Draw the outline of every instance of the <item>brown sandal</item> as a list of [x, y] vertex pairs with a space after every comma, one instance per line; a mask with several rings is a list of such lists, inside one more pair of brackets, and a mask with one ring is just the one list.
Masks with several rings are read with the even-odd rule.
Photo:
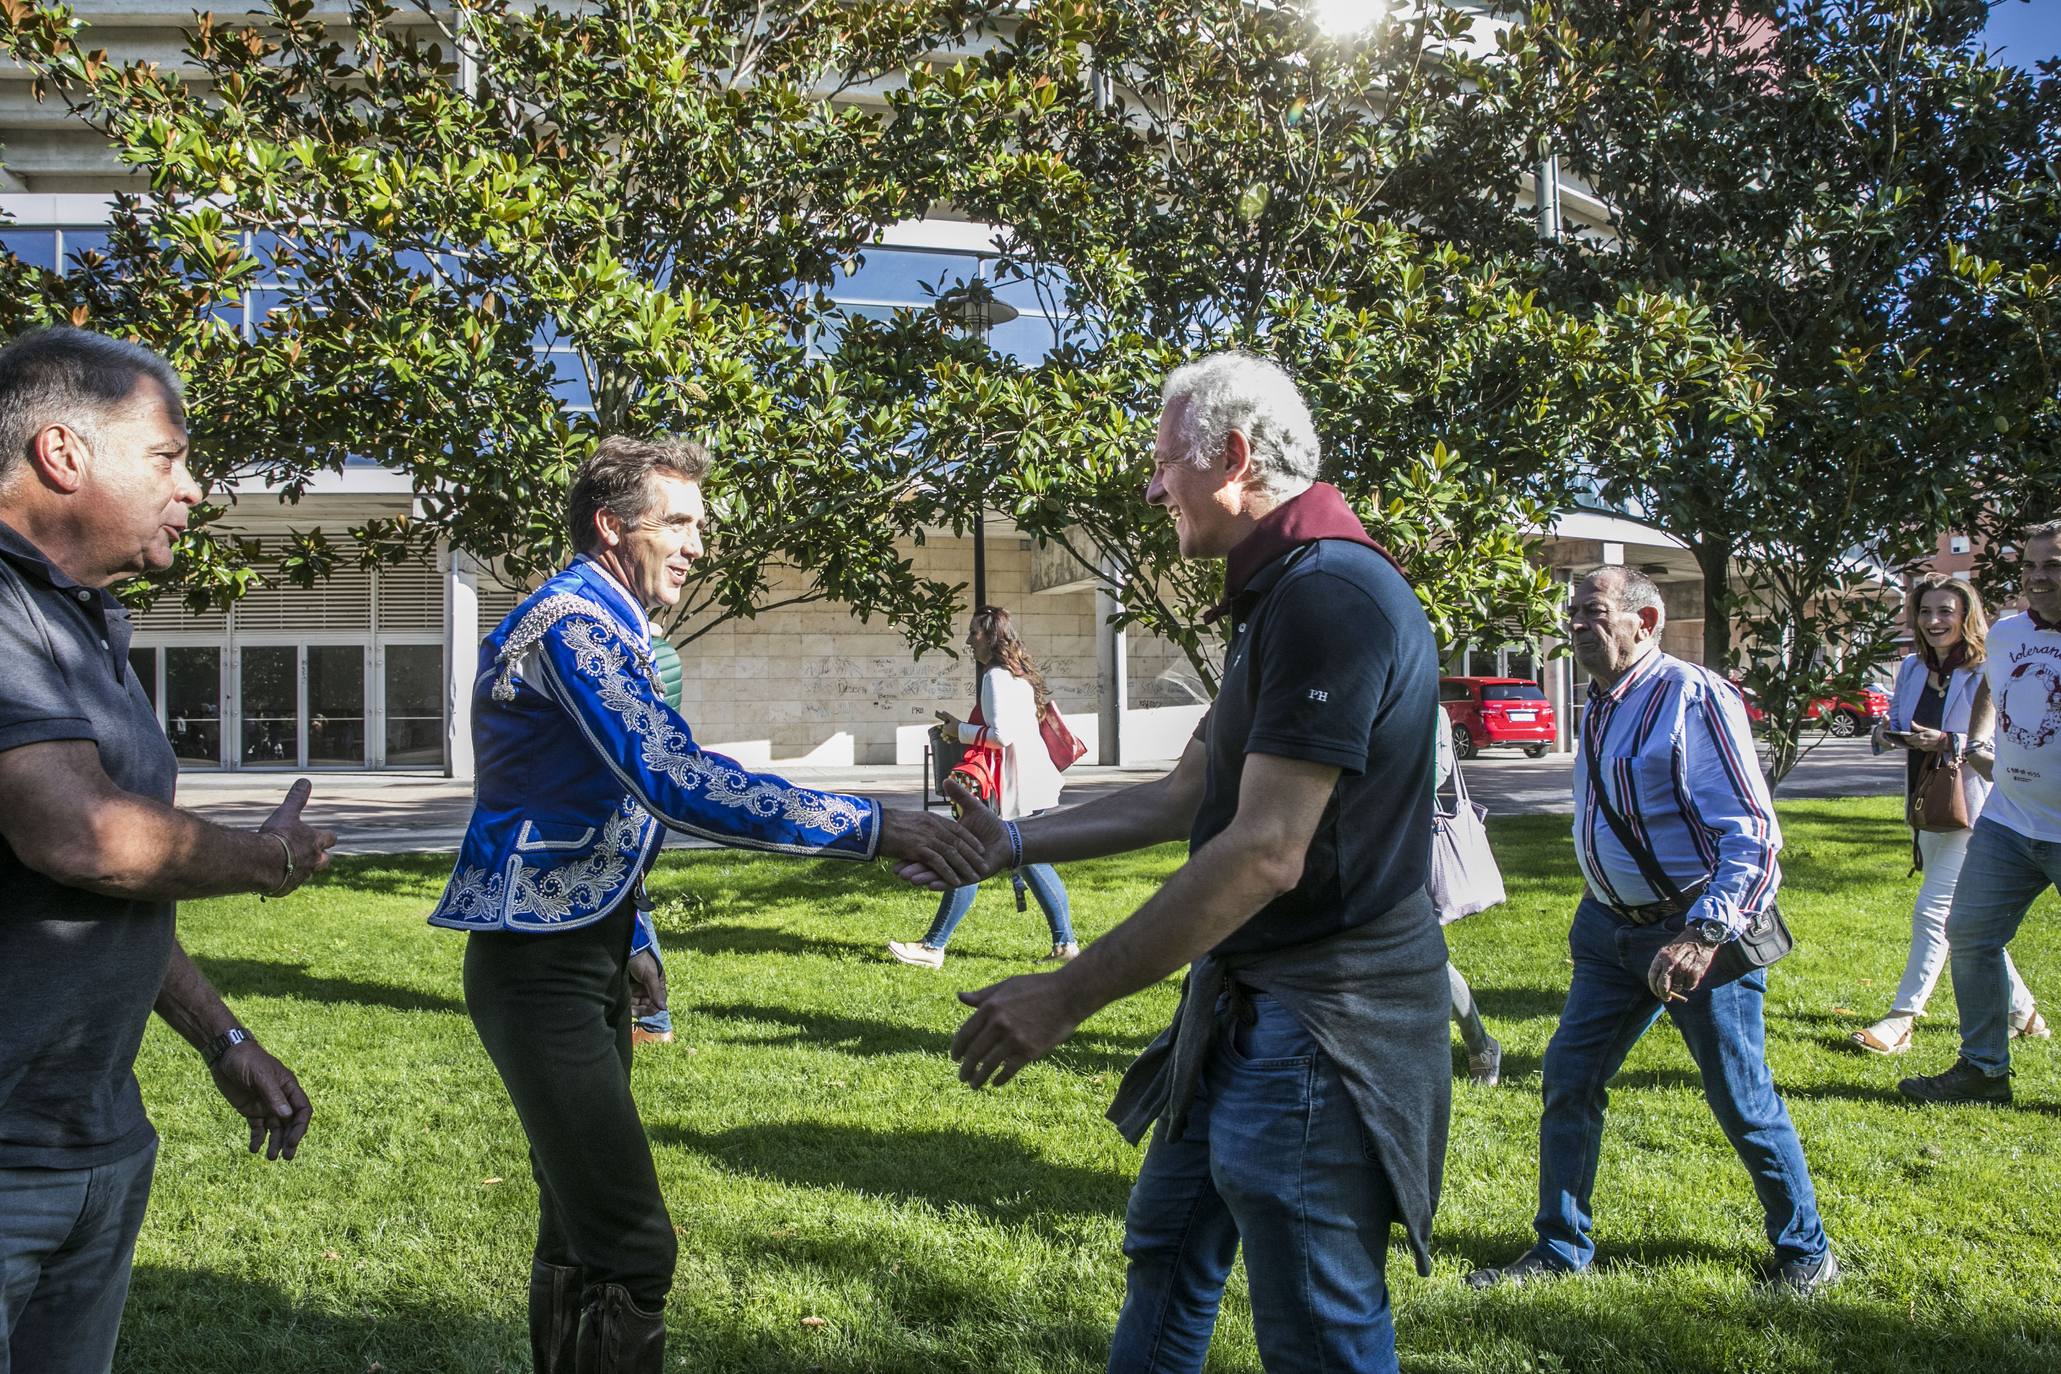
[[1902, 1035], [1894, 1040], [1889, 1039], [1878, 1033], [1878, 1029], [1890, 1021], [1903, 1018], [1886, 1018], [1874, 1025], [1851, 1033], [1848, 1039], [1851, 1044], [1867, 1052], [1878, 1055], [1893, 1055], [1905, 1053], [1910, 1047], [1915, 1018], [1905, 1022]]

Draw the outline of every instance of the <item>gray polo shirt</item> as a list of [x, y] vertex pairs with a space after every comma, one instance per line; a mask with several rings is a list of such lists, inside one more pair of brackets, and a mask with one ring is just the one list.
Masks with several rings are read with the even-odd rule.
[[[89, 1168], [122, 1158], [152, 1141], [132, 1066], [174, 945], [174, 904], [116, 899], [61, 885], [26, 866], [0, 838], [0, 1168]], [[104, 591], [78, 586], [13, 529], [0, 522], [0, 753], [57, 739], [92, 741], [112, 782], [127, 791], [168, 803], [174, 797], [177, 761], [127, 660], [132, 630], [128, 614]]]

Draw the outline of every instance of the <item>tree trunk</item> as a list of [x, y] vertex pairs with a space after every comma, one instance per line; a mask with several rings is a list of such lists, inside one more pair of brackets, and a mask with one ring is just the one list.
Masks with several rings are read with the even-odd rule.
[[1702, 574], [1703, 638], [1703, 662], [1707, 668], [1720, 673], [1727, 672], [1732, 643], [1730, 612], [1727, 604], [1731, 544], [1729, 540], [1707, 537], [1690, 545]]

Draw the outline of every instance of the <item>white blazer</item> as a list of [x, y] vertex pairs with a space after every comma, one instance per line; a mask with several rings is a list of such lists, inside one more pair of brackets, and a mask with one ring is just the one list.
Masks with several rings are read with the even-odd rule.
[[[1963, 747], [1971, 723], [1973, 706], [1981, 676], [1980, 670], [1958, 667], [1950, 674], [1942, 708], [1939, 730], [1963, 736]], [[1922, 655], [1914, 654], [1905, 657], [1899, 667], [1893, 689], [1890, 710], [1885, 724], [1888, 729], [1903, 731], [1911, 728], [1913, 714], [1925, 687], [1927, 671]], [[1970, 768], [1961, 769], [1964, 795], [1971, 823], [1978, 817], [1993, 784]]]
[[980, 692], [981, 713], [991, 732], [990, 739], [1001, 747], [1001, 815], [1015, 820], [1057, 804], [1063, 784], [1059, 770], [1053, 766], [1039, 727], [1034, 690], [1029, 682], [998, 666], [982, 673]]

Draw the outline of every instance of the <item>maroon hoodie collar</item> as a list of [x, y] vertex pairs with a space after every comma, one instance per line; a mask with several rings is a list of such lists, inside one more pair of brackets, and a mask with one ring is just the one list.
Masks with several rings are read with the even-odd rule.
[[2061, 629], [2061, 622], [2052, 622], [2048, 621], [2028, 605], [2025, 612], [2036, 630], [2047, 631]]
[[1401, 573], [1403, 569], [1394, 557], [1370, 536], [1341, 493], [1330, 484], [1318, 482], [1268, 512], [1227, 557], [1224, 598], [1201, 618], [1207, 625], [1229, 613], [1232, 605], [1260, 571], [1291, 550], [1320, 540], [1333, 539], [1349, 541], [1375, 550]]

